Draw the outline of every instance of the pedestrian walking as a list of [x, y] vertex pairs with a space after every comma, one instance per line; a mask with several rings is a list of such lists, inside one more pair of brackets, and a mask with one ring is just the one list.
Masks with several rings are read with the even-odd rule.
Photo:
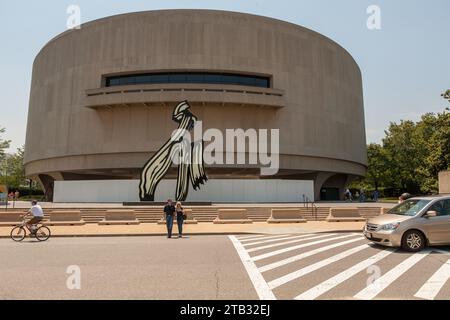
[[345, 192], [345, 199], [351, 202], [353, 201], [352, 195], [351, 191], [347, 188]]
[[164, 212], [166, 221], [167, 231], [168, 234], [167, 237], [170, 238], [172, 237], [172, 230], [174, 218], [175, 208], [171, 199], [168, 199], [166, 204], [164, 208]]
[[183, 208], [181, 204], [181, 202], [177, 202], [175, 208], [177, 222], [178, 232], [178, 238], [182, 238], [183, 225], [185, 218], [185, 216]]
[[379, 191], [377, 190], [376, 189], [373, 193], [373, 200], [376, 202], [378, 202], [379, 195]]
[[363, 189], [361, 189], [359, 195], [359, 202], [365, 202], [365, 193]]

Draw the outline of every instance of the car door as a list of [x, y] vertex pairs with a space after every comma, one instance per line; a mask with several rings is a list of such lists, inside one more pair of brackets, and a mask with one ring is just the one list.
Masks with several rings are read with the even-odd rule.
[[434, 203], [427, 211], [437, 211], [437, 217], [430, 217], [425, 219], [424, 221], [428, 239], [429, 239], [430, 243], [435, 244], [446, 243], [450, 243], [450, 199], [446, 200], [441, 200]]

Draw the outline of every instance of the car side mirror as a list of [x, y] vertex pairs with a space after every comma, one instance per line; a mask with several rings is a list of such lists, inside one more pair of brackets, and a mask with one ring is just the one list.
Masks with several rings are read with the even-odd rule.
[[430, 217], [436, 217], [438, 215], [436, 211], [429, 211], [424, 215], [429, 218]]

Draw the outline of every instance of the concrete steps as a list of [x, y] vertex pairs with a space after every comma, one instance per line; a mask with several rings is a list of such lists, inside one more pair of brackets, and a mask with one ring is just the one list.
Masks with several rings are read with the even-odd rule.
[[[87, 223], [97, 223], [103, 219], [107, 210], [133, 210], [136, 214], [137, 219], [144, 223], [155, 223], [163, 217], [163, 206], [150, 206], [146, 207], [128, 207], [106, 208], [52, 208], [44, 209], [46, 218], [48, 219], [52, 211], [61, 211], [80, 210], [83, 220]], [[265, 222], [270, 216], [272, 208], [282, 207], [274, 205], [271, 207], [245, 205], [239, 206], [235, 205], [231, 206], [223, 205], [213, 205], [211, 206], [190, 206], [189, 209], [192, 209], [193, 217], [200, 222], [211, 222], [218, 216], [218, 209], [227, 208], [243, 208], [247, 209], [247, 213], [249, 218], [256, 222]], [[314, 210], [311, 206], [295, 205], [290, 208], [299, 208], [302, 216], [308, 221], [323, 221], [328, 217], [329, 213], [330, 207], [315, 207]], [[361, 216], [368, 218], [376, 216], [380, 214], [380, 207], [362, 207], [358, 207]], [[14, 209], [10, 211], [26, 211], [23, 209]], [[282, 208], [288, 208], [291, 206], [285, 206]]]

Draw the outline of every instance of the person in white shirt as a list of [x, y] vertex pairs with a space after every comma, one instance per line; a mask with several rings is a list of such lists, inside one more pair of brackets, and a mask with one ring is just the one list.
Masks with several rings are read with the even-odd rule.
[[27, 226], [30, 231], [33, 232], [33, 230], [31, 227], [32, 225], [36, 225], [37, 224], [42, 220], [43, 220], [44, 216], [43, 210], [41, 206], [37, 204], [37, 201], [33, 200], [31, 203], [32, 205], [28, 212], [22, 217], [24, 217], [28, 216], [30, 213], [32, 216], [32, 218], [27, 222]]

